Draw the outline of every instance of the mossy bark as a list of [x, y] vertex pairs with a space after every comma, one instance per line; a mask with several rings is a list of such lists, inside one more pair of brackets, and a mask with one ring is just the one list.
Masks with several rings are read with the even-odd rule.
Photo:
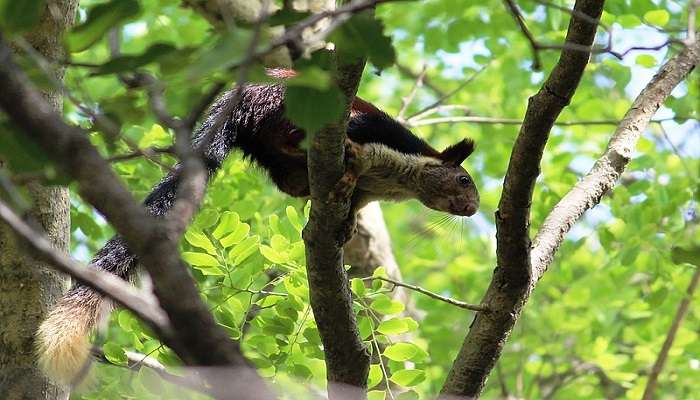
[[[67, 278], [32, 258], [6, 225], [0, 223], [0, 297], [0, 376], [0, 391], [5, 399], [68, 399], [68, 389], [52, 384], [37, 368], [33, 342], [34, 334], [45, 314], [67, 287]], [[70, 229], [70, 217], [68, 189], [61, 187], [46, 187], [31, 183], [28, 188], [33, 204], [31, 212], [34, 219], [40, 223], [58, 250], [65, 252], [69, 251]], [[78, 0], [49, 0], [43, 17], [39, 25], [24, 38], [44, 57], [52, 63], [63, 58], [63, 47], [60, 40], [62, 32], [74, 21]], [[58, 90], [44, 92], [47, 101], [58, 111], [62, 111], [62, 98]], [[57, 80], [62, 80], [64, 72], [63, 68], [57, 68], [52, 72]]]

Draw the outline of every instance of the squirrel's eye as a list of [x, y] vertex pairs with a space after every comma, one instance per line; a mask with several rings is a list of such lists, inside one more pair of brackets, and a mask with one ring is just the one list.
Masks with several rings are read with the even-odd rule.
[[464, 175], [457, 177], [457, 182], [462, 185], [466, 187], [470, 185], [471, 184], [471, 180], [468, 176]]

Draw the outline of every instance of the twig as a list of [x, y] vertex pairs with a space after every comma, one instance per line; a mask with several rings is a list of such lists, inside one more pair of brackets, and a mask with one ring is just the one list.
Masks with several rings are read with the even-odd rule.
[[658, 382], [658, 378], [663, 368], [678, 331], [688, 311], [690, 303], [697, 288], [700, 281], [700, 266], [696, 266], [689, 285], [683, 298], [680, 303], [661, 349], [649, 375], [646, 387], [641, 400], [650, 400], [654, 399], [654, 393]]
[[[93, 123], [97, 129], [105, 133], [106, 136], [114, 140], [120, 138], [129, 147], [132, 152], [139, 152], [139, 146], [127, 137], [122, 135], [119, 126], [107, 116], [94, 110], [87, 106], [79, 99], [60, 81], [56, 79], [51, 70], [52, 67], [47, 59], [33, 48], [28, 42], [20, 37], [15, 39], [15, 44], [34, 60], [37, 64], [46, 78], [50, 80], [51, 84], [56, 88], [75, 106], [82, 112], [91, 118]], [[157, 158], [143, 154], [148, 160], [168, 171], [172, 170], [171, 167], [161, 162]]]
[[[531, 45], [537, 50], [571, 50], [584, 52], [594, 54], [609, 54], [621, 60], [628, 54], [633, 51], [639, 51], [650, 50], [657, 51], [672, 44], [681, 44], [684, 42], [670, 38], [664, 42], [657, 45], [649, 46], [633, 46], [621, 52], [613, 49], [613, 44], [612, 28], [601, 23], [579, 11], [562, 6], [543, 0], [531, 0], [547, 7], [554, 8], [567, 13], [590, 24], [598, 25], [607, 31], [607, 44], [603, 47], [599, 47], [581, 46], [571, 43], [566, 43], [562, 45], [542, 44], [531, 36], [527, 37]], [[503, 0], [507, 2], [513, 0]]]
[[688, 178], [692, 179], [693, 175], [687, 163], [677, 147], [668, 135], [665, 129], [661, 123], [658, 126], [664, 138], [670, 146], [673, 152], [679, 159], [685, 171]]
[[397, 286], [403, 287], [420, 293], [432, 298], [449, 304], [461, 308], [473, 311], [482, 312], [489, 312], [489, 308], [485, 305], [481, 305], [471, 304], [435, 293], [416, 285], [405, 283], [389, 278], [378, 276], [370, 277], [362, 278], [362, 280], [379, 280], [387, 282]]
[[[423, 79], [424, 86], [434, 92], [434, 94], [440, 97], [445, 95], [445, 91], [444, 91], [433, 83], [426, 74]], [[408, 67], [404, 65], [397, 61], [395, 65], [397, 69], [400, 73], [405, 75], [415, 80], [417, 80], [419, 74], [414, 72]]]
[[406, 111], [413, 101], [419, 88], [423, 87], [423, 82], [428, 68], [424, 65], [419, 73], [411, 90], [408, 95], [401, 98], [402, 106], [398, 113], [396, 117], [398, 121], [403, 121]]
[[446, 105], [438, 105], [419, 114], [418, 114], [405, 123], [411, 127], [411, 121], [418, 121], [422, 119], [428, 115], [445, 112], [454, 111], [460, 111], [466, 116], [470, 115], [472, 111], [470, 107], [465, 105], [457, 104], [450, 104]]
[[490, 64], [491, 60], [489, 62], [473, 73], [470, 77], [465, 80], [456, 88], [442, 95], [434, 102], [409, 116], [406, 120], [411, 120], [419, 116], [425, 114], [438, 107], [442, 106], [444, 102], [453, 96], [475, 80]]
[[530, 45], [533, 57], [533, 61], [532, 66], [533, 70], [537, 71], [541, 70], [542, 64], [539, 52], [540, 46], [528, 28], [523, 16], [514, 0], [503, 0], [509, 11], [518, 24], [521, 31], [528, 41]]
[[167, 147], [151, 147], [143, 149], [139, 149], [136, 151], [126, 154], [116, 155], [111, 157], [106, 161], [113, 162], [119, 162], [126, 161], [141, 157], [152, 157], [158, 154], [175, 154], [172, 146]]
[[[405, 124], [409, 127], [415, 127], [439, 124], [448, 123], [498, 124], [509, 125], [521, 125], [524, 121], [520, 119], [477, 116], [453, 116], [451, 117], [442, 117], [413, 120], [408, 120]], [[622, 121], [618, 120], [583, 120], [581, 121], [555, 121], [553, 125], [562, 126], [600, 125], [607, 125], [616, 126]], [[650, 121], [652, 123], [660, 123], [668, 121], [689, 120], [694, 120], [694, 117], [679, 116], [681, 117], [671, 117], [655, 119]]]
[[59, 252], [43, 234], [34, 229], [11, 210], [4, 202], [0, 201], [0, 218], [9, 226], [30, 246], [37, 256], [43, 259], [56, 269], [69, 275], [81, 282], [93, 288], [102, 294], [113, 299], [117, 302], [133, 312], [157, 331], [162, 334], [167, 334], [172, 330], [167, 316], [155, 303], [151, 295], [135, 289], [126, 282], [111, 274], [94, 268], [88, 268]]

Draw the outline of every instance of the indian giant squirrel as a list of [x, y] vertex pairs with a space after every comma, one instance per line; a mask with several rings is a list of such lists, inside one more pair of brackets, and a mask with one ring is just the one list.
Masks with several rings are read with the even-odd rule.
[[[479, 195], [471, 177], [460, 165], [474, 150], [473, 140], [465, 139], [439, 152], [373, 105], [359, 98], [354, 98], [346, 135], [356, 150], [354, 156], [360, 171], [352, 197], [352, 215], [370, 201], [417, 199], [429, 208], [462, 216], [472, 216], [479, 206]], [[280, 190], [294, 197], [309, 196], [306, 151], [300, 147], [305, 134], [284, 117], [284, 82], [271, 84], [250, 84], [243, 87], [238, 101], [208, 144], [204, 154], [205, 164], [211, 178], [233, 148], [240, 148], [244, 154], [265, 169]], [[57, 382], [70, 383], [78, 376], [89, 357], [89, 334], [109, 305], [98, 293], [84, 285], [76, 284], [59, 301], [37, 331], [37, 348], [40, 367]], [[129, 279], [134, 272], [137, 262], [120, 236], [114, 236], [93, 258], [90, 266], [110, 272], [124, 279]], [[171, 207], [176, 196], [180, 168], [176, 166], [173, 171], [163, 178], [146, 198], [143, 204], [153, 216], [163, 216]], [[210, 109], [209, 114], [194, 136], [194, 147], [203, 140], [203, 135], [227, 107], [233, 96], [230, 90], [219, 97]], [[282, 79], [296, 74], [290, 70], [268, 70], [271, 76]]]

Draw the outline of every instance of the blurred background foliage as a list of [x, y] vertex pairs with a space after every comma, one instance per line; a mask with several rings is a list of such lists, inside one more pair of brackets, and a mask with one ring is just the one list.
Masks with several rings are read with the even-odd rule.
[[[650, 124], [620, 185], [576, 225], [524, 311], [487, 386], [483, 398], [639, 398], [695, 266], [672, 261], [673, 246], [698, 246], [698, 181], [700, 146], [698, 123], [698, 73], [677, 88], [655, 117], [665, 122]], [[325, 370], [319, 336], [309, 307], [301, 232], [308, 210], [304, 201], [280, 195], [262, 171], [233, 154], [212, 181], [202, 209], [182, 242], [183, 253], [217, 319], [241, 345], [262, 375], [270, 378], [290, 398], [305, 398], [325, 384]], [[358, 52], [371, 54], [358, 94], [396, 117], [402, 108], [405, 120], [455, 90], [442, 104], [459, 106], [419, 118], [463, 116], [522, 119], [529, 97], [538, 90], [560, 51], [541, 51], [541, 71], [533, 70], [533, 53], [502, 1], [433, 0], [384, 4], [375, 12], [385, 29], [370, 20], [366, 34], [378, 40], [338, 33], [339, 39], [362, 43]], [[71, 54], [65, 85], [77, 102], [107, 115], [119, 124], [123, 137], [116, 138], [95, 130], [90, 139], [109, 157], [130, 152], [123, 136], [142, 148], [171, 146], [173, 136], [156, 123], [142, 91], [126, 89], [115, 74], [140, 69], [150, 71], [163, 82], [170, 112], [185, 117], [205, 92], [218, 81], [234, 82], [238, 72], [229, 68], [244, 58], [253, 27], [241, 25], [225, 33], [214, 32], [208, 22], [176, 1], [156, 0], [113, 2], [82, 0], [78, 26], [65, 40]], [[418, 126], [412, 130], [439, 149], [465, 136], [477, 140], [477, 151], [465, 164], [481, 190], [482, 206], [475, 218], [440, 220], [442, 216], [415, 202], [382, 205], [404, 281], [456, 299], [478, 304], [495, 268], [494, 215], [517, 126], [512, 124], [441, 123]], [[390, 286], [352, 281], [362, 334], [375, 355], [370, 377], [371, 399], [429, 399], [438, 393], [474, 314], [414, 293], [409, 308], [390, 299]], [[674, 44], [654, 50], [631, 51], [620, 59], [607, 52], [594, 55], [572, 102], [558, 121], [618, 121], [660, 65], [679, 49]], [[533, 202], [532, 233], [551, 209], [602, 153], [615, 123], [556, 126], [547, 145]], [[597, 44], [620, 53], [635, 46], [658, 46], [670, 38], [683, 39], [688, 22], [687, 2], [667, 0], [607, 0]], [[101, 364], [93, 368], [90, 381], [73, 394], [74, 399], [135, 398], [197, 398], [195, 393], [165, 383], [149, 368], [129, 369]], [[700, 310], [692, 308], [674, 343], [657, 392], [659, 399], [700, 398]], [[96, 342], [111, 364], [126, 366], [126, 350], [147, 354], [168, 366], [178, 366], [178, 359], [127, 311], [116, 311]], [[521, 0], [519, 4], [536, 39], [545, 44], [562, 44], [570, 15], [555, 6], [571, 8], [574, 2]], [[86, 261], [113, 233], [112, 228], [75, 194], [71, 206], [74, 256]], [[141, 157], [114, 163], [115, 170], [141, 199], [167, 170]], [[66, 98], [65, 115], [72, 122], [92, 129], [92, 117]], [[329, 90], [323, 79], [301, 81], [299, 98]], [[122, 57], [111, 57], [106, 32], [117, 26]], [[311, 100], [311, 124], [318, 124], [332, 106]], [[423, 70], [425, 78], [410, 104], [403, 106]], [[250, 80], [263, 79], [258, 65], [249, 73]], [[314, 59], [298, 62], [301, 69], [314, 67]], [[168, 156], [155, 156], [166, 166], [175, 161]], [[32, 59], [24, 60], [31, 72]]]

